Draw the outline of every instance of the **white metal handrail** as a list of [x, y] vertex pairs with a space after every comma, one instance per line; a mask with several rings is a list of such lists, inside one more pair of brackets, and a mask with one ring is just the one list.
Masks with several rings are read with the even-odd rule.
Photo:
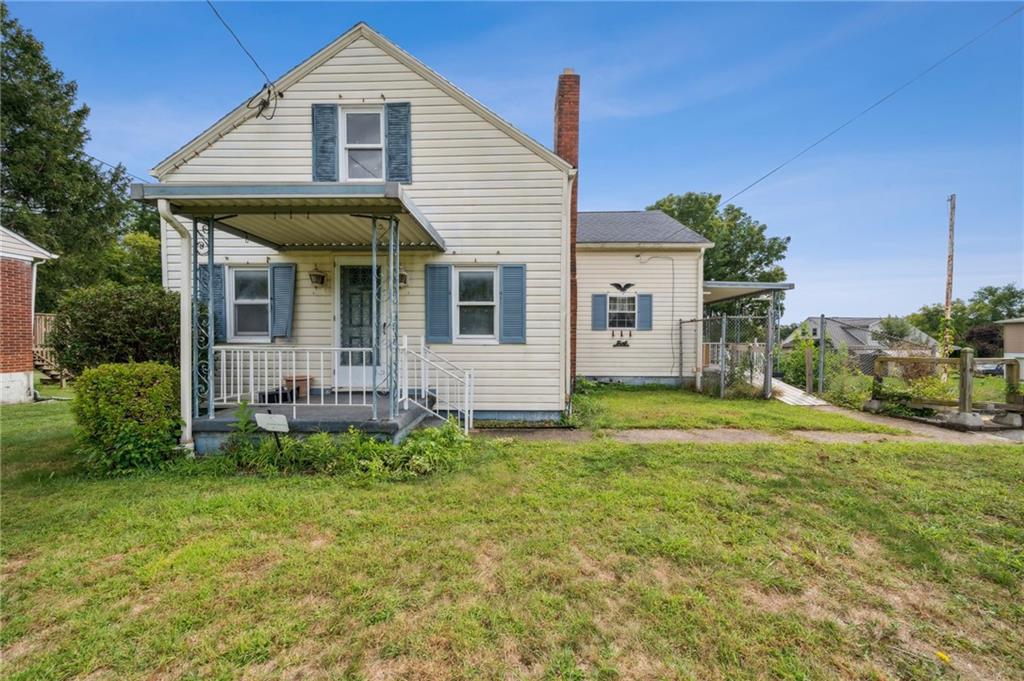
[[466, 433], [473, 427], [475, 390], [473, 370], [460, 367], [427, 347], [424, 339], [420, 337], [418, 345], [415, 349], [410, 348], [408, 336], [402, 336], [400, 359], [399, 396], [403, 408], [407, 409], [413, 403], [443, 419], [454, 415]]

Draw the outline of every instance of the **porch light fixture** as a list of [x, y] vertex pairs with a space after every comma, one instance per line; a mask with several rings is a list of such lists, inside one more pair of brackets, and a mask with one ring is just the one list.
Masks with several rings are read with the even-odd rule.
[[309, 278], [311, 283], [314, 288], [319, 288], [325, 285], [327, 276], [323, 271], [319, 270], [318, 266], [314, 265], [314, 269], [309, 272]]
[[408, 284], [408, 273], [404, 268], [400, 268], [398, 275], [398, 284], [399, 288], [405, 288]]

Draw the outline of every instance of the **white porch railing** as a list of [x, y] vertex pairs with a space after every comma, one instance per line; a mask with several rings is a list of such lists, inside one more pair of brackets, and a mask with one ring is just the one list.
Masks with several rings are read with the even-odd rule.
[[[378, 398], [387, 395], [387, 358], [381, 357], [374, 373], [374, 354], [372, 348], [299, 347], [240, 345], [215, 345], [211, 391], [214, 408], [232, 407], [244, 401], [255, 407], [290, 407], [295, 419], [300, 408], [352, 409], [365, 410], [365, 418], [387, 418], [388, 401]], [[473, 426], [473, 371], [461, 368], [429, 349], [421, 338], [417, 349], [410, 349], [408, 337], [402, 337], [398, 360], [397, 401], [399, 409], [421, 408], [440, 417], [455, 416], [467, 432]]]

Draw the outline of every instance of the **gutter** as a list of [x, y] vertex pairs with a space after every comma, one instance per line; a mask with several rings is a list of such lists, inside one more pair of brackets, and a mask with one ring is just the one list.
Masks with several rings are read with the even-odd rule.
[[172, 213], [168, 199], [157, 199], [158, 213], [163, 221], [167, 222], [178, 234], [181, 240], [180, 313], [180, 410], [183, 426], [180, 444], [187, 445], [192, 444], [192, 406], [191, 402], [192, 386], [192, 272], [192, 237], [190, 233]]

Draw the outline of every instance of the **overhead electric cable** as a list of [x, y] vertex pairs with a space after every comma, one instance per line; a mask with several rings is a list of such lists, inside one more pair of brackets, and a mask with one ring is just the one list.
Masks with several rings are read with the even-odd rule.
[[272, 82], [264, 69], [260, 65], [251, 52], [249, 51], [235, 32], [216, 8], [211, 0], [207, 0], [207, 4], [244, 52], [263, 76], [268, 87], [272, 88]]
[[138, 176], [128, 171], [123, 164], [119, 165], [112, 164], [96, 157], [83, 151], [82, 154], [92, 160], [98, 163], [114, 169], [122, 168], [127, 175], [140, 181], [140, 182], [147, 183], [152, 181]]
[[[830, 138], [920, 79], [975, 43], [988, 34], [1020, 13], [1024, 10], [1024, 5], [1021, 5], [935, 62], [877, 100], [835, 128], [752, 182], [720, 203], [720, 205], [727, 205], [733, 200], [746, 192]], [[684, 227], [666, 237], [666, 241], [689, 227]]]

